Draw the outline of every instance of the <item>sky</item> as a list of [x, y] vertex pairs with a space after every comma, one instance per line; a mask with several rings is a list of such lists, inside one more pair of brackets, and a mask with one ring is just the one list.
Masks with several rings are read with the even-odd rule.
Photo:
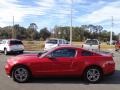
[[113, 18], [113, 31], [116, 33], [120, 33], [120, 0], [73, 0], [73, 3], [72, 5], [71, 2], [72, 0], [0, 0], [0, 27], [9, 26], [9, 25], [13, 25], [13, 15], [14, 17], [14, 23], [27, 28], [30, 24], [31, 23], [36, 23], [39, 31], [41, 28], [48, 27], [48, 29], [52, 29], [55, 26], [70, 26], [70, 19], [71, 13], [70, 11], [72, 6], [73, 15], [72, 13], [73, 19], [72, 17], [73, 22], [73, 26], [78, 26], [91, 24], [96, 25], [102, 25], [104, 29], [109, 31], [111, 30], [112, 22], [112, 16]]

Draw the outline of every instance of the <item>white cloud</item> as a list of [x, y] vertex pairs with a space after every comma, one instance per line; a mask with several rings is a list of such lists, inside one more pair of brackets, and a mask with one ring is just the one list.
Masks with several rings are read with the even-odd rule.
[[109, 7], [110, 6], [106, 7], [97, 11], [94, 11], [93, 13], [86, 15], [80, 18], [83, 18], [84, 21], [83, 22], [95, 23], [99, 23], [105, 21], [105, 20], [109, 20], [111, 16], [113, 16], [117, 19], [120, 19], [119, 15], [120, 17], [120, 12], [118, 12], [120, 9], [120, 8], [112, 7], [111, 6]]
[[72, 2], [73, 1], [73, 3], [81, 3], [86, 3], [86, 0], [63, 0], [59, 0], [57, 1], [63, 2], [69, 4], [71, 4]]
[[111, 20], [110, 19], [112, 15], [115, 19], [120, 20], [120, 11], [119, 13], [120, 9], [120, 6], [117, 5], [120, 5], [120, 0], [119, 2], [111, 3], [106, 6], [105, 6], [102, 8], [98, 10], [92, 12], [92, 13], [84, 15], [78, 18], [76, 19], [78, 19], [85, 23], [85, 22], [89, 23], [93, 23], [93, 24], [102, 22], [107, 20]]
[[[33, 17], [34, 20], [34, 16], [43, 16], [50, 19], [48, 22], [50, 26], [52, 22], [55, 22], [54, 24], [66, 23], [69, 24], [70, 16], [70, 10], [71, 0], [33, 0], [33, 3], [37, 5], [36, 6], [28, 5], [23, 4], [25, 5], [20, 4], [20, 0], [0, 0], [0, 12], [1, 10], [0, 17], [0, 26], [12, 25], [12, 18], [14, 15], [15, 19], [15, 23], [23, 22], [25, 19], [26, 18]], [[119, 24], [118, 23], [120, 24], [120, 1], [112, 2], [111, 3], [103, 0], [99, 1], [97, 2], [99, 3], [92, 2], [90, 3], [86, 1], [88, 0], [73, 0], [73, 15], [74, 19], [75, 19], [73, 23], [75, 22], [75, 23], [86, 24], [98, 24], [103, 25], [107, 28], [110, 27], [111, 20], [111, 16], [115, 17], [114, 18], [115, 24]], [[81, 9], [88, 13], [83, 15], [84, 12], [80, 12]], [[115, 29], [118, 30], [120, 27], [117, 25], [116, 25]], [[83, 16], [78, 16], [78, 15], [82, 15]], [[58, 22], [55, 21], [60, 21]], [[106, 6], [103, 6], [104, 5]]]
[[1, 10], [0, 19], [1, 19], [0, 22], [0, 26], [11, 25], [9, 24], [13, 21], [12, 20], [13, 15], [15, 18], [15, 22], [19, 22], [23, 21], [26, 16], [33, 15], [42, 15], [46, 14], [47, 9], [48, 10], [54, 6], [54, 0], [39, 0], [36, 2], [35, 3], [39, 5], [35, 7], [34, 5], [34, 7], [30, 6], [21, 5], [19, 4], [19, 0], [0, 0], [0, 12]]
[[[111, 18], [113, 15], [114, 19], [114, 25], [118, 23], [120, 23], [120, 11], [119, 13], [120, 9], [120, 1], [116, 1], [118, 2], [114, 2], [110, 3], [103, 7], [97, 10], [85, 15], [79, 17], [75, 19], [76, 21], [81, 23], [84, 24], [100, 24], [104, 26], [105, 23], [106, 30], [107, 29], [111, 30], [109, 29], [111, 26]], [[116, 33], [117, 31], [118, 33], [117, 29], [118, 31], [118, 27], [119, 29], [120, 27], [115, 26], [114, 28]]]

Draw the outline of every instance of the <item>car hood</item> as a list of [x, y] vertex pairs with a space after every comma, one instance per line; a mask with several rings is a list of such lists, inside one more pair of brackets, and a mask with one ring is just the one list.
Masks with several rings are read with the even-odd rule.
[[37, 55], [38, 54], [22, 54], [24, 55], [13, 56], [15, 57], [10, 57], [8, 60], [8, 62], [16, 62], [21, 61], [19, 62], [23, 61], [22, 62], [30, 61], [28, 62], [33, 61], [34, 61], [39, 58]]
[[19, 55], [15, 57], [18, 58], [16, 57], [25, 58], [30, 57], [28, 58], [32, 57], [31, 58], [33, 57], [37, 57], [37, 54], [22, 54], [24, 55]]

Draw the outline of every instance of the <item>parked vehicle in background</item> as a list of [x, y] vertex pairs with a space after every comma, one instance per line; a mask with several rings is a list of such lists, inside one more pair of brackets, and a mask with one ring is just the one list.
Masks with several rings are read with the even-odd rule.
[[11, 52], [18, 52], [23, 53], [24, 49], [24, 47], [22, 41], [21, 41], [17, 39], [3, 39], [2, 41], [1, 39], [0, 46], [0, 50], [2, 53], [3, 51], [5, 55], [6, 55]]
[[16, 56], [8, 59], [6, 64], [5, 66], [6, 74], [10, 76], [17, 82], [22, 83], [27, 81], [32, 77], [79, 77], [79, 78], [81, 77], [87, 81], [91, 83], [95, 83], [99, 82], [102, 78], [102, 77], [106, 75], [113, 74], [115, 70], [115, 63], [112, 57], [112, 55], [103, 53], [98, 53], [82, 49], [83, 48], [79, 48], [70, 46], [60, 46], [46, 52], [45, 52], [38, 54], [25, 54]]
[[58, 46], [65, 45], [69, 45], [69, 42], [67, 40], [63, 39], [51, 38], [50, 38], [45, 41], [45, 45], [44, 50], [47, 51]]
[[87, 39], [82, 46], [82, 48], [89, 50], [100, 50], [100, 44], [99, 40], [95, 39]]
[[118, 40], [115, 44], [115, 51], [116, 51], [120, 50], [120, 40]]
[[[115, 45], [117, 41], [116, 40], [112, 40], [111, 44], [114, 45]], [[108, 44], [106, 45], [110, 45], [110, 41], [105, 42]]]

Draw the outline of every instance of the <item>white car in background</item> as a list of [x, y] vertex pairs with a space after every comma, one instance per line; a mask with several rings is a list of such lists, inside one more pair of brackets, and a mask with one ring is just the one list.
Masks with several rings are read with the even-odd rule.
[[47, 39], [45, 42], [44, 52], [45, 51], [47, 51], [58, 46], [65, 45], [70, 45], [68, 41], [64, 39], [62, 39], [50, 38], [51, 39]]
[[0, 41], [0, 50], [2, 53], [3, 51], [5, 55], [6, 55], [11, 52], [18, 52], [23, 53], [24, 49], [24, 45], [23, 45], [22, 41], [21, 41], [17, 39], [4, 39]]
[[96, 51], [100, 50], [100, 44], [99, 40], [95, 39], [87, 39], [82, 46], [82, 48], [89, 50], [96, 50]]

